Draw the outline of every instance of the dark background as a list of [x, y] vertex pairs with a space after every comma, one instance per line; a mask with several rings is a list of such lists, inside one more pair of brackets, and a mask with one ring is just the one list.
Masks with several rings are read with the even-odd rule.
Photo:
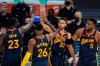
[[74, 1], [74, 5], [79, 9], [100, 9], [100, 0], [72, 0]]

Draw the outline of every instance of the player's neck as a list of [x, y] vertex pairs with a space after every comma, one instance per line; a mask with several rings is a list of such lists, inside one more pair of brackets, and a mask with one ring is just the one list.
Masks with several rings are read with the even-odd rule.
[[17, 29], [13, 26], [8, 29], [13, 29], [11, 30], [15, 29]]
[[65, 29], [58, 29], [59, 33], [65, 33]]
[[42, 39], [44, 36], [45, 35], [36, 35], [36, 37]]
[[90, 31], [86, 31], [86, 33], [93, 33], [95, 29], [91, 29]]

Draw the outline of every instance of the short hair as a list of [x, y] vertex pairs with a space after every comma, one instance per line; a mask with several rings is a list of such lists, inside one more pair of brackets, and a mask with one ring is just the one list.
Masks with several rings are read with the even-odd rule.
[[32, 15], [29, 14], [25, 15], [25, 18], [31, 18], [31, 16]]
[[87, 20], [91, 21], [96, 25], [97, 24], [97, 20], [94, 18], [90, 18]]
[[12, 26], [16, 26], [14, 25], [18, 22], [17, 18], [12, 17], [12, 18], [9, 19], [8, 25], [9, 27], [7, 28], [10, 28]]
[[4, 3], [9, 4], [6, 2], [1, 2]]
[[53, 8], [52, 8], [50, 8], [49, 11], [53, 11], [54, 14], [55, 12]]
[[61, 18], [58, 19], [60, 20], [64, 20], [67, 24], [67, 19], [65, 17], [61, 17]]
[[43, 26], [41, 24], [37, 24], [35, 29], [38, 30], [38, 31], [43, 29]]

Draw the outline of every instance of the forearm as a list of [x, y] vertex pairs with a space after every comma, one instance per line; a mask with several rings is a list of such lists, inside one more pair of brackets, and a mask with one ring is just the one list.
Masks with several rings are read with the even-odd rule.
[[57, 33], [58, 32], [54, 26], [48, 21], [46, 24], [50, 27], [52, 31]]
[[68, 45], [68, 49], [70, 53], [73, 58], [74, 61], [75, 59], [74, 50], [72, 46], [73, 45]]
[[32, 14], [30, 22], [24, 26], [21, 27], [21, 32], [24, 33], [28, 31], [33, 25], [33, 23], [34, 15]]
[[0, 37], [0, 46], [2, 46], [3, 42], [3, 37]]
[[71, 37], [70, 39], [66, 39], [65, 42], [66, 44], [70, 45], [74, 43], [75, 42]]

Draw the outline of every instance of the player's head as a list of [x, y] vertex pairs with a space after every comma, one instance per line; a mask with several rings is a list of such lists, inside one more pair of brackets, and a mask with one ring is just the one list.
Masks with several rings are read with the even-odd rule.
[[16, 28], [19, 24], [18, 20], [16, 18], [12, 17], [12, 19], [11, 17], [8, 23], [8, 28], [15, 27]]
[[66, 6], [73, 5], [73, 1], [71, 0], [65, 0], [65, 4]]
[[25, 23], [27, 23], [31, 22], [31, 14], [30, 16], [29, 14], [25, 16]]
[[35, 30], [36, 35], [42, 35], [43, 33], [43, 26], [41, 24], [37, 24]]
[[60, 30], [64, 29], [67, 25], [67, 19], [63, 17], [61, 17], [58, 22], [58, 27]]
[[54, 9], [50, 8], [52, 9], [49, 9], [48, 14], [48, 16], [53, 17], [55, 12]]
[[95, 28], [97, 21], [96, 19], [92, 18], [88, 19], [88, 20], [86, 24], [86, 30], [89, 31]]
[[80, 11], [76, 11], [74, 17], [82, 18], [82, 12]]
[[8, 7], [8, 6], [7, 2], [2, 2], [2, 11], [6, 11]]

